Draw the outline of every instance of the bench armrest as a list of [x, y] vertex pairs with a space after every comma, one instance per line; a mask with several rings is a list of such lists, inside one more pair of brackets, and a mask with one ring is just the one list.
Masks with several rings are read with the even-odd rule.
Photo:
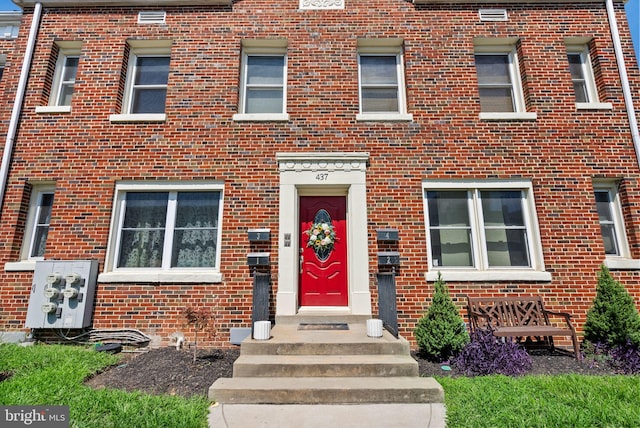
[[548, 310], [545, 309], [544, 311], [546, 315], [551, 316], [555, 316], [564, 318], [568, 326], [573, 330], [574, 328], [571, 322], [571, 314], [565, 312], [561, 312]]

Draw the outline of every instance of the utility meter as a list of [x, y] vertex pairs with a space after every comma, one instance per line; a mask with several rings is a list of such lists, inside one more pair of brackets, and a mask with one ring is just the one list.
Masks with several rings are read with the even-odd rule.
[[46, 280], [47, 284], [51, 285], [55, 285], [59, 284], [62, 278], [62, 275], [58, 272], [54, 272], [47, 275]]
[[25, 327], [34, 329], [51, 328], [68, 329], [85, 328], [91, 325], [94, 306], [94, 300], [99, 264], [97, 260], [37, 260], [34, 270]]
[[78, 289], [72, 287], [68, 287], [64, 289], [62, 293], [65, 298], [70, 299], [77, 297], [78, 293]]
[[44, 304], [41, 307], [42, 312], [47, 313], [45, 314], [54, 313], [57, 309], [57, 304], [53, 302], [48, 302]]
[[80, 283], [82, 278], [80, 274], [73, 272], [74, 273], [70, 273], [65, 276], [65, 282], [69, 285], [74, 285]]
[[46, 298], [51, 299], [57, 298], [58, 297], [60, 293], [58, 289], [54, 287], [46, 287], [44, 290], [44, 294]]

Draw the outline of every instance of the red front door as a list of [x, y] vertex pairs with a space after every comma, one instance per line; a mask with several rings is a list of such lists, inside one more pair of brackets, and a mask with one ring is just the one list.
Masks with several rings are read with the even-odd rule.
[[301, 230], [300, 243], [300, 306], [348, 306], [347, 262], [346, 215], [346, 196], [326, 196], [318, 197], [300, 197], [300, 226]]

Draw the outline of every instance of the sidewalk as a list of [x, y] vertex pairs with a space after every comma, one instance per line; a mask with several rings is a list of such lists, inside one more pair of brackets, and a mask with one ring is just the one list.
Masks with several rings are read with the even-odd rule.
[[280, 404], [276, 405], [260, 404], [215, 404], [210, 407], [209, 422], [209, 428], [394, 428], [445, 428], [445, 408], [443, 403], [403, 403], [401, 404], [343, 404], [321, 405], [294, 405]]

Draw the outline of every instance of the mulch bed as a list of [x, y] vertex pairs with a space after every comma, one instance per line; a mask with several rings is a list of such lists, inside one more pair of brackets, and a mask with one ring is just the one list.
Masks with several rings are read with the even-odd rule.
[[[111, 367], [89, 379], [86, 384], [95, 388], [115, 388], [130, 391], [142, 391], [154, 394], [178, 395], [188, 397], [196, 395], [207, 396], [209, 387], [219, 378], [230, 378], [233, 374], [233, 363], [240, 354], [240, 348], [199, 350], [194, 364], [193, 353], [190, 349], [176, 350], [173, 346], [137, 352], [123, 353], [123, 358], [119, 364]], [[533, 363], [531, 374], [543, 374], [547, 375], [570, 374], [596, 375], [615, 374], [607, 365], [594, 365], [591, 361], [579, 362], [569, 354], [557, 351], [552, 353], [546, 350], [530, 350]], [[412, 354], [419, 364], [419, 371], [422, 376], [460, 376], [454, 369], [448, 370], [448, 364], [430, 362], [413, 353]]]

